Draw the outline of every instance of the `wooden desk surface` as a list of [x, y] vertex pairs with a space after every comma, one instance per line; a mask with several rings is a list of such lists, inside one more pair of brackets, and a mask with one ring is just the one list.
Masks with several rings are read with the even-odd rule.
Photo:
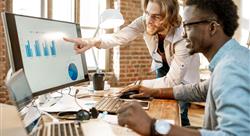
[[[179, 106], [176, 100], [157, 99], [156, 99], [154, 99], [150, 101], [150, 106], [148, 110], [145, 111], [152, 117], [158, 119], [163, 119], [174, 120], [175, 124], [176, 125], [180, 126], [181, 124], [180, 114], [179, 110]], [[89, 100], [93, 100], [97, 101], [101, 99], [101, 97], [96, 97], [93, 96], [89, 97], [82, 98], [84, 101], [84, 99]], [[105, 90], [105, 95], [106, 93], [111, 94], [109, 93], [113, 91], [110, 91], [106, 92]], [[115, 88], [115, 90], [120, 90], [120, 88]], [[100, 93], [98, 93], [98, 96], [100, 96]], [[112, 90], [113, 89], [114, 91], [114, 88], [110, 89]], [[83, 88], [80, 89], [83, 90]], [[104, 95], [103, 93], [102, 95]]]
[[150, 102], [150, 107], [148, 111], [147, 112], [150, 116], [155, 118], [158, 119], [165, 119], [174, 120], [176, 125], [180, 126], [181, 124], [179, 109], [179, 107], [177, 101], [173, 100], [154, 99]]
[[[176, 100], [157, 99], [154, 99], [150, 101], [150, 106], [148, 110], [145, 111], [152, 117], [158, 119], [163, 119], [174, 120], [175, 124], [176, 125], [181, 126], [181, 121], [179, 109], [179, 106]], [[99, 100], [101, 97], [97, 98], [93, 98], [96, 100]]]
[[[181, 120], [180, 115], [179, 106], [176, 100], [157, 99], [156, 99], [152, 99], [154, 100], [150, 101], [150, 105], [149, 110], [146, 110], [147, 113], [152, 117], [158, 119], [166, 119], [173, 120], [175, 121], [175, 125], [181, 126]], [[122, 89], [123, 88], [117, 88], [111, 87], [113, 88], [109, 89], [114, 91], [114, 90], [118, 91]], [[100, 99], [100, 97], [98, 98], [99, 97], [93, 99], [96, 100]], [[83, 89], [82, 87], [81, 89]]]
[[[152, 117], [157, 119], [161, 119], [174, 120], [175, 124], [176, 125], [180, 126], [181, 124], [180, 120], [179, 107], [177, 101], [173, 100], [154, 99], [150, 101], [150, 106], [148, 110], [145, 111]], [[111, 132], [115, 134], [112, 135], [127, 136], [127, 135], [134, 136], [138, 136], [138, 134], [132, 131], [125, 127], [121, 127], [117, 125], [110, 125], [113, 127], [107, 127], [107, 124], [104, 123], [97, 120], [91, 120], [87, 122], [82, 124], [82, 125], [85, 135], [92, 135], [90, 136], [96, 135], [93, 133], [98, 133], [99, 136], [100, 132], [95, 130], [99, 129], [102, 130], [102, 135], [107, 135], [110, 136], [110, 134], [106, 134]], [[86, 97], [82, 99], [90, 100], [94, 100], [96, 101], [100, 100], [101, 97], [96, 97], [92, 96], [90, 97]], [[45, 122], [51, 122], [51, 119], [48, 119], [48, 117], [44, 117], [46, 118], [43, 118]], [[107, 132], [104, 134], [103, 130], [104, 131]]]

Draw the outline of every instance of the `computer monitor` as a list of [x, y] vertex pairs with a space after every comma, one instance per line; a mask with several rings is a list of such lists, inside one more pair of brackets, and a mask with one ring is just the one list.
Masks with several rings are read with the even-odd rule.
[[6, 42], [11, 67], [14, 72], [22, 68], [24, 69], [27, 79], [32, 91], [33, 96], [35, 96], [63, 88], [80, 83], [85, 81], [89, 81], [88, 72], [85, 58], [85, 54], [76, 54], [72, 43], [65, 42], [62, 37], [81, 37], [80, 27], [79, 24], [74, 23], [41, 18], [27, 16], [14, 14], [4, 12], [2, 15], [5, 32]]

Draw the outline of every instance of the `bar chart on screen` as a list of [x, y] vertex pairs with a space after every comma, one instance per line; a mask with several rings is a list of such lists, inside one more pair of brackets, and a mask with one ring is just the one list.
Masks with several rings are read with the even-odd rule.
[[36, 40], [33, 42], [30, 41], [32, 40], [27, 40], [25, 44], [25, 47], [26, 57], [40, 57], [55, 56], [57, 55], [56, 42], [54, 40], [50, 41], [43, 41], [41, 42], [40, 40]]

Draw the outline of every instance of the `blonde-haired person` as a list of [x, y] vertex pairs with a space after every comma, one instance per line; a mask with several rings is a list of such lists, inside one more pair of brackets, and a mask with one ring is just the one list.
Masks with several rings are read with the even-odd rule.
[[[145, 0], [141, 2], [144, 11], [144, 15], [137, 18], [133, 22], [116, 33], [111, 35], [104, 35], [98, 38], [87, 39], [81, 38], [64, 38], [65, 41], [71, 42], [75, 43], [75, 49], [78, 54], [84, 52], [90, 48], [94, 47], [107, 49], [119, 45], [124, 45], [134, 40], [139, 36], [142, 35], [151, 56], [152, 60], [151, 70], [156, 72], [157, 78], [152, 80], [143, 80], [141, 84], [147, 87], [159, 88], [166, 87], [172, 87], [181, 84], [195, 83], [199, 81], [199, 71], [198, 71], [200, 63], [198, 54], [190, 55], [189, 50], [186, 46], [186, 42], [182, 37], [183, 29], [181, 26], [181, 18], [179, 14], [179, 5], [177, 0]], [[188, 105], [189, 104], [181, 102], [182, 116], [182, 121], [183, 125], [189, 125], [189, 121], [187, 117]]]

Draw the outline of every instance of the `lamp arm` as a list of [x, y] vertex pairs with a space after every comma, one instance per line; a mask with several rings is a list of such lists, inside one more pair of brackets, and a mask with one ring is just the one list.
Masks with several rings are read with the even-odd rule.
[[99, 23], [98, 25], [95, 32], [93, 36], [93, 38], [95, 38], [100, 28], [100, 27]]
[[[93, 47], [91, 48], [94, 59], [96, 67], [96, 73], [100, 73], [101, 72], [99, 68], [99, 65], [98, 65], [95, 53]], [[98, 25], [95, 32], [93, 36], [93, 38], [95, 38], [100, 28], [100, 27], [99, 23]]]

